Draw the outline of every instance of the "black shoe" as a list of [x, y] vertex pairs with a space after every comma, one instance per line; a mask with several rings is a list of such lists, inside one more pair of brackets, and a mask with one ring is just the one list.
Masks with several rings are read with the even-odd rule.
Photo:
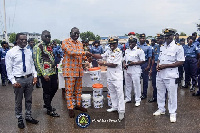
[[190, 92], [195, 91], [195, 87], [192, 86], [190, 89]]
[[41, 86], [36, 84], [36, 88], [41, 88]]
[[2, 86], [6, 86], [6, 83], [4, 82], [2, 82]]
[[193, 93], [192, 96], [200, 96], [200, 92], [196, 92], [198, 93]]
[[25, 126], [23, 122], [23, 119], [18, 119], [18, 128], [23, 129], [25, 128]]
[[[52, 111], [56, 111], [56, 109], [54, 108], [52, 108]], [[46, 105], [43, 105], [43, 108], [46, 108]]]
[[59, 115], [54, 111], [47, 110], [47, 115], [49, 115], [53, 117], [60, 117], [60, 115]]
[[39, 121], [35, 119], [31, 118], [33, 117], [29, 117], [25, 119], [26, 121], [26, 122], [34, 124], [37, 124]]
[[142, 100], [147, 98], [147, 96], [143, 94], [142, 95], [140, 98], [142, 99]]
[[148, 103], [149, 101], [149, 103], [156, 102], [158, 100], [154, 98], [150, 98], [152, 99], [149, 99]]
[[188, 85], [184, 85], [184, 86], [181, 87], [183, 88], [188, 88]]

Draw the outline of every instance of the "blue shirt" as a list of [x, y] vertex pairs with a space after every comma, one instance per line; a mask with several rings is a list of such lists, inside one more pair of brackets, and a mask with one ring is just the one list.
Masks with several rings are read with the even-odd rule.
[[197, 45], [192, 44], [191, 46], [185, 45], [183, 46], [184, 50], [184, 56], [187, 57], [197, 57], [197, 53], [200, 53], [197, 47], [195, 46]]
[[[55, 64], [59, 64], [61, 60], [61, 58], [62, 58], [64, 53], [63, 52], [60, 46], [58, 45], [59, 46], [54, 46], [53, 49], [53, 53], [55, 57]], [[61, 56], [58, 56], [59, 55]]]
[[200, 45], [200, 43], [196, 40], [192, 43], [196, 46], [199, 47]]
[[158, 61], [158, 59], [160, 51], [160, 46], [158, 44], [154, 44], [156, 45], [152, 46], [153, 50], [154, 51], [152, 51], [155, 58], [153, 59], [156, 61]]
[[27, 49], [30, 49], [33, 54], [33, 48], [31, 48], [30, 44], [29, 46], [28, 44]]
[[3, 49], [5, 48], [2, 48], [0, 53], [1, 57], [1, 59], [5, 59], [6, 54], [9, 49], [10, 48]]
[[143, 45], [137, 44], [137, 46], [143, 50], [145, 54], [145, 61], [148, 61], [148, 58], [152, 57], [152, 47], [147, 45], [145, 42]]
[[93, 46], [90, 50], [91, 53], [94, 54], [103, 54], [104, 52], [102, 47], [100, 46], [97, 47]]

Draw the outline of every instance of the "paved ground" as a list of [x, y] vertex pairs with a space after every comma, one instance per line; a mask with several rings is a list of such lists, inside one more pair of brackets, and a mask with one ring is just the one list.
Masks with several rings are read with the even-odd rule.
[[[116, 123], [100, 122], [93, 123], [87, 128], [82, 129], [76, 127], [75, 119], [69, 118], [67, 110], [65, 101], [62, 94], [62, 90], [58, 90], [53, 101], [53, 105], [61, 116], [60, 118], [53, 118], [47, 115], [46, 116], [46, 111], [43, 107], [42, 92], [42, 88], [35, 88], [33, 93], [32, 116], [40, 121], [38, 125], [26, 124], [25, 122], [25, 129], [19, 129], [17, 126], [17, 120], [14, 115], [14, 95], [13, 90], [11, 85], [8, 85], [5, 87], [0, 86], [0, 133], [3, 132], [7, 133], [10, 132], [28, 132], [35, 133], [39, 132], [46, 133], [53, 133], [68, 132], [72, 133], [77, 132], [89, 132], [96, 133], [107, 132], [111, 133], [118, 132], [122, 133], [133, 132], [160, 132], [158, 133], [167, 132], [171, 133], [175, 132], [177, 133], [182, 132], [189, 133], [195, 133], [200, 132], [200, 107], [199, 105], [200, 101], [199, 97], [193, 97], [189, 91], [189, 89], [178, 89], [178, 98], [177, 123], [170, 123], [169, 119], [169, 115], [168, 111], [165, 115], [155, 117], [151, 114], [158, 109], [156, 103], [148, 103], [148, 99], [146, 99], [141, 102], [141, 106], [137, 107], [134, 106], [134, 102], [126, 104], [126, 109], [125, 120], [120, 123]], [[110, 119], [117, 119], [118, 116], [116, 112], [112, 113], [107, 113], [106, 110], [108, 108], [107, 103], [107, 99], [104, 99], [104, 107], [101, 109], [95, 109], [91, 106], [88, 110], [91, 119]], [[150, 98], [152, 93], [152, 89], [150, 85], [148, 94], [148, 98]], [[76, 111], [76, 115], [82, 112]], [[87, 91], [83, 93], [88, 93]], [[106, 92], [103, 93], [106, 95]], [[24, 107], [24, 101], [23, 104]]]

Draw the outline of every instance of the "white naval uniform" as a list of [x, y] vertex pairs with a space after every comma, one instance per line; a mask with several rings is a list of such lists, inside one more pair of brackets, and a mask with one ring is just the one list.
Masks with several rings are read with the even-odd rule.
[[[141, 87], [140, 78], [142, 71], [141, 66], [139, 65], [134, 65], [132, 66], [128, 66], [128, 68], [129, 69], [125, 70], [125, 86], [126, 86], [125, 90], [125, 94], [126, 100], [131, 101], [131, 96], [132, 86], [134, 87], [135, 99], [136, 103], [141, 101], [141, 97], [140, 99], [141, 93]], [[126, 49], [125, 53], [124, 60], [126, 63], [126, 65], [128, 61], [135, 62], [141, 61], [145, 61], [145, 56], [144, 51], [136, 46], [131, 50], [130, 48], [128, 49]], [[133, 85], [132, 83], [133, 81]]]
[[[159, 110], [164, 111], [165, 111], [165, 98], [166, 88], [168, 92], [168, 105], [169, 113], [172, 114], [176, 114], [177, 106], [177, 92], [178, 84], [175, 84], [175, 80], [179, 77], [178, 67], [174, 67], [176, 68], [166, 68], [162, 70], [159, 71], [161, 72], [157, 72], [156, 82], [157, 88], [157, 101]], [[163, 47], [162, 45], [160, 49], [159, 60], [159, 65], [166, 64], [172, 64], [178, 61], [185, 61], [184, 52], [183, 48], [175, 44], [175, 41], [173, 41], [167, 46], [166, 42]]]
[[109, 89], [112, 104], [112, 108], [117, 109], [119, 113], [125, 113], [124, 93], [123, 90], [123, 79], [122, 62], [122, 53], [119, 48], [117, 48], [113, 51], [109, 48], [105, 53], [101, 55], [105, 61], [106, 59], [107, 63], [110, 63], [117, 64], [117, 67], [115, 68], [107, 67], [107, 79], [108, 91]]

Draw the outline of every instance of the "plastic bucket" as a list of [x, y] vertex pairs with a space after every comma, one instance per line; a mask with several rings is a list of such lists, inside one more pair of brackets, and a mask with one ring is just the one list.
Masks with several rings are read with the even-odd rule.
[[99, 97], [93, 97], [93, 100], [94, 108], [103, 108], [103, 95]]
[[87, 108], [91, 106], [91, 95], [89, 94], [83, 94], [81, 95], [82, 101], [82, 107]]
[[102, 96], [103, 89], [103, 85], [98, 83], [94, 83], [96, 84], [93, 84], [92, 89], [93, 87], [93, 97], [97, 97]]
[[90, 68], [88, 69], [90, 73], [91, 80], [94, 81], [99, 81], [101, 78], [101, 68], [99, 67], [93, 67], [95, 68]]

